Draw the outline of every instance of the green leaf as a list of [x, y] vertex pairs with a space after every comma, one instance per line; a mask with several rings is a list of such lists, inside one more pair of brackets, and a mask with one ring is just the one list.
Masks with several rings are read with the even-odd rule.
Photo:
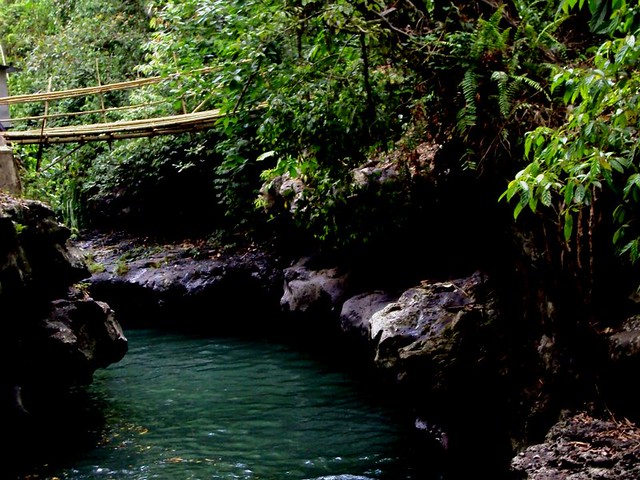
[[629, 193], [633, 191], [634, 187], [639, 188], [640, 188], [640, 173], [637, 173], [630, 175], [624, 188], [623, 192], [626, 198], [629, 194]]
[[514, 180], [510, 181], [507, 188], [499, 198], [499, 200], [502, 200], [505, 196], [508, 202], [509, 201], [510, 201], [517, 191], [518, 189], [518, 184], [517, 180]]
[[551, 188], [544, 188], [541, 193], [541, 203], [545, 206], [550, 206], [552, 202], [552, 195], [550, 189]]
[[515, 206], [514, 210], [513, 215], [514, 220], [516, 220], [520, 214], [524, 207], [524, 203], [520, 202]]
[[625, 218], [625, 209], [623, 204], [619, 205], [614, 209], [613, 214], [614, 221], [618, 223], [618, 224], [622, 224], [624, 222]]
[[563, 227], [564, 237], [564, 238], [567, 243], [570, 239], [572, 235], [573, 229], [573, 216], [569, 210], [565, 215], [564, 220], [564, 229]]
[[637, 262], [637, 261], [640, 256], [640, 239], [638, 237], [624, 245], [620, 252], [621, 255], [628, 253], [630, 258], [633, 263]]
[[582, 184], [578, 184], [576, 188], [572, 199], [574, 203], [579, 204], [583, 202], [585, 195], [585, 186]]
[[613, 169], [620, 173], [624, 173], [625, 170], [624, 167], [618, 158], [613, 158], [610, 160], [610, 164], [612, 168]]
[[564, 189], [564, 200], [566, 204], [571, 204], [574, 196], [574, 192], [576, 184], [573, 182], [569, 182]]
[[271, 150], [263, 153], [256, 158], [256, 161], [262, 161], [268, 158], [272, 157], [277, 153], [273, 150]]
[[525, 158], [529, 157], [529, 155], [531, 148], [533, 139], [533, 135], [530, 131], [526, 136], [525, 139], [524, 152], [524, 156]]

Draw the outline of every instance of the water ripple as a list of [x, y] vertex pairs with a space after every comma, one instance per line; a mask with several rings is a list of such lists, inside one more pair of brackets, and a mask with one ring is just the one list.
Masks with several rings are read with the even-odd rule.
[[60, 479], [163, 480], [208, 479], [297, 480], [306, 479], [331, 480], [424, 479], [414, 474], [403, 437], [407, 434], [383, 404], [356, 387], [349, 376], [283, 345], [229, 338], [198, 338], [144, 331], [126, 332], [130, 345], [128, 354], [121, 362], [97, 373], [91, 392], [106, 405], [105, 417], [107, 421], [101, 444], [76, 464], [55, 472]]

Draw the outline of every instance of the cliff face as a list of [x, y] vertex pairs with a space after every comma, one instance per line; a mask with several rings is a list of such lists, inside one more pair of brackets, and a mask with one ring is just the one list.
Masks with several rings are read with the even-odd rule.
[[41, 202], [17, 199], [0, 193], [0, 317], [2, 321], [2, 358], [0, 378], [2, 416], [12, 425], [37, 415], [42, 399], [76, 384], [90, 382], [94, 371], [120, 360], [127, 351], [127, 341], [110, 307], [89, 297], [76, 282], [88, 277], [89, 273], [80, 252], [69, 244], [70, 231], [56, 221], [52, 210]]

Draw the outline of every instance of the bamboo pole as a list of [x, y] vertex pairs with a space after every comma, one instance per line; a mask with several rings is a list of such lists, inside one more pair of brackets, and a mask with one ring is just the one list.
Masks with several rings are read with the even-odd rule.
[[[165, 99], [160, 101], [157, 101], [139, 104], [117, 107], [111, 107], [106, 109], [105, 112], [110, 113], [108, 112], [130, 110], [140, 108], [168, 103]], [[50, 119], [56, 118], [81, 116], [90, 114], [101, 113], [103, 109], [96, 109], [94, 110], [50, 114], [46, 117]], [[31, 116], [6, 119], [0, 119], [0, 122], [11, 120], [13, 122], [40, 120], [45, 118], [42, 114], [37, 116]]]
[[[42, 120], [42, 128], [35, 130], [11, 130], [3, 133], [3, 138], [12, 143], [21, 144], [40, 144], [36, 169], [40, 170], [43, 145], [57, 143], [80, 143], [92, 141], [103, 141], [200, 131], [212, 128], [218, 124], [218, 120], [225, 115], [218, 110], [198, 111], [206, 103], [206, 99], [197, 106], [192, 113], [186, 113], [164, 117], [129, 121], [105, 122], [96, 124], [46, 128], [48, 119], [69, 116], [83, 115], [91, 113], [102, 113], [106, 118], [106, 112], [111, 111], [137, 108], [164, 103], [163, 101], [107, 109], [102, 100], [101, 109], [92, 111], [49, 114], [49, 103], [54, 100], [92, 94], [100, 94], [104, 92], [139, 87], [182, 75], [177, 73], [168, 77], [155, 77], [101, 86], [101, 78], [98, 63], [96, 67], [99, 86], [62, 91], [52, 92], [52, 78], [50, 78], [47, 93], [10, 97], [0, 97], [0, 104], [9, 104], [45, 101], [45, 115], [30, 117], [24, 117], [16, 120]], [[203, 68], [188, 73], [215, 71], [215, 68]], [[265, 107], [266, 103], [259, 103], [249, 110], [257, 110]], [[186, 112], [186, 103], [183, 95], [183, 111]]]
[[101, 93], [119, 90], [136, 88], [164, 81], [175, 76], [199, 73], [207, 73], [217, 70], [212, 67], [206, 67], [189, 72], [172, 74], [167, 77], [158, 76], [100, 86], [86, 87], [52, 92], [0, 97], [0, 104], [4, 104], [8, 105], [44, 101], [50, 101]]
[[[116, 138], [132, 138], [125, 135], [134, 134], [140, 136], [149, 135], [154, 132], [161, 132], [161, 134], [168, 134], [190, 129], [201, 130], [214, 127], [225, 114], [217, 109], [193, 113], [146, 119], [112, 122], [87, 125], [80, 125], [48, 128], [44, 133], [45, 143], [65, 143], [79, 141], [75, 139], [91, 138], [91, 141], [105, 139], [109, 136]], [[40, 130], [14, 130], [3, 133], [7, 140], [14, 143], [31, 144], [39, 143], [41, 136]], [[253, 112], [265, 107], [267, 103], [260, 103], [252, 108]]]
[[[104, 97], [103, 93], [99, 93], [99, 96], [101, 104], [102, 113], [103, 121], [107, 123], [107, 119], [105, 111], [105, 106]], [[96, 70], [98, 86], [101, 87], [102, 85], [98, 59], [96, 57], [95, 65], [96, 63]]]
[[[49, 102], [45, 101], [44, 117], [42, 121], [42, 125], [40, 133], [40, 138], [39, 147], [38, 151], [37, 156], [35, 171], [38, 172], [40, 171], [43, 149], [43, 143], [42, 141], [47, 122], [48, 111], [49, 107]], [[53, 77], [50, 77], [48, 84], [48, 91], [51, 91], [52, 85], [52, 81]]]
[[[181, 95], [180, 100], [181, 100], [182, 112], [184, 114], [188, 114], [187, 107], [184, 95]], [[173, 53], [173, 57], [174, 63], [177, 69], [179, 67], [176, 53], [174, 51]]]
[[6, 139], [14, 143], [28, 144], [39, 143], [68, 143], [78, 141], [93, 141], [123, 138], [134, 138], [138, 136], [147, 136], [155, 134], [167, 134], [192, 130], [201, 130], [213, 127], [222, 115], [219, 110], [211, 110], [192, 114], [186, 114], [148, 119], [102, 123], [82, 126], [55, 127], [47, 129], [44, 133], [39, 130], [13, 131], [5, 132]]

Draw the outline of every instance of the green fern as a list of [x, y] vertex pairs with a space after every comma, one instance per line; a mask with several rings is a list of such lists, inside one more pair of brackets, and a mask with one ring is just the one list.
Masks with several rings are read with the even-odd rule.
[[549, 97], [540, 83], [531, 79], [524, 75], [510, 75], [503, 71], [494, 71], [491, 76], [491, 80], [495, 82], [498, 88], [498, 103], [501, 114], [504, 119], [508, 119], [515, 111], [514, 100], [523, 87], [528, 88], [545, 95], [549, 100]]
[[474, 59], [479, 59], [485, 54], [493, 52], [504, 52], [509, 44], [510, 34], [510, 28], [501, 31], [499, 24], [503, 17], [503, 8], [499, 8], [488, 20], [479, 19], [478, 24], [478, 30], [473, 34], [474, 38], [474, 43], [471, 54]]
[[[482, 64], [491, 56], [499, 55], [506, 51], [510, 36], [510, 29], [501, 30], [500, 26], [503, 16], [503, 9], [499, 8], [488, 20], [479, 19], [477, 28], [474, 32], [465, 34], [459, 38], [456, 47], [460, 54], [466, 55], [469, 63], [460, 85], [465, 103], [464, 107], [458, 112], [456, 128], [460, 133], [464, 133], [477, 124], [477, 112], [476, 97], [478, 93], [479, 78]], [[506, 93], [506, 78], [497, 78], [500, 91]], [[500, 108], [508, 111], [510, 104], [506, 96], [501, 95], [502, 101]], [[469, 47], [464, 54], [461, 49], [465, 44]], [[501, 72], [493, 72], [499, 77]]]
[[522, 83], [534, 90], [545, 95], [548, 100], [551, 101], [551, 99], [547, 93], [542, 85], [538, 82], [524, 75], [516, 75], [512, 77], [514, 82]]
[[478, 88], [478, 80], [477, 73], [472, 70], [467, 70], [464, 75], [461, 86], [465, 102], [465, 106], [458, 112], [457, 119], [457, 125], [456, 127], [460, 132], [464, 132], [476, 124], [477, 114], [476, 102], [475, 98]]
[[515, 92], [513, 84], [509, 85], [509, 77], [507, 73], [503, 71], [494, 71], [491, 76], [492, 81], [496, 82], [498, 89], [498, 103], [501, 114], [503, 118], [507, 118], [510, 114], [511, 110], [512, 102]]

